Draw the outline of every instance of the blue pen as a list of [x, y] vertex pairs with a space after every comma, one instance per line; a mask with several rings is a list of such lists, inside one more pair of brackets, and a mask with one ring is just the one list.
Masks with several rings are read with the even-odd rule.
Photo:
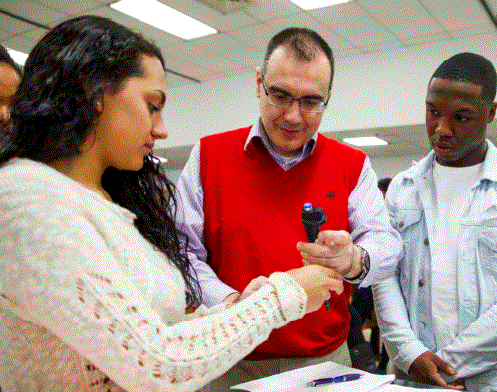
[[362, 375], [357, 373], [353, 373], [351, 374], [347, 374], [340, 376], [329, 378], [323, 378], [311, 381], [307, 383], [307, 386], [316, 386], [325, 384], [338, 383], [347, 381], [351, 381], [359, 379]]

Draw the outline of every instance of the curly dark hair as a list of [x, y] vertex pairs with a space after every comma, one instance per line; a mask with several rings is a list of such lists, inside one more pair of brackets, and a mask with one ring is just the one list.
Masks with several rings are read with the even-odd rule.
[[[133, 31], [106, 18], [94, 16], [82, 16], [63, 22], [50, 31], [32, 50], [25, 64], [23, 78], [17, 91], [13, 98], [12, 111], [13, 132], [2, 146], [0, 153], [0, 164], [13, 157], [25, 157], [40, 162], [49, 163], [59, 159], [72, 157], [81, 153], [80, 148], [94, 126], [99, 114], [95, 105], [96, 100], [102, 97], [105, 91], [117, 92], [124, 81], [131, 76], [140, 76], [143, 72], [140, 65], [140, 54], [157, 58], [165, 68], [164, 60], [158, 47]], [[136, 214], [135, 225], [144, 238], [165, 253], [181, 272], [186, 282], [186, 300], [189, 305], [201, 302], [201, 289], [187, 256], [186, 249], [188, 238], [175, 227], [176, 201], [174, 197], [174, 185], [167, 178], [157, 160], [150, 155], [144, 158], [143, 167], [138, 171], [123, 171], [109, 166], [102, 177], [102, 186], [116, 203]]]

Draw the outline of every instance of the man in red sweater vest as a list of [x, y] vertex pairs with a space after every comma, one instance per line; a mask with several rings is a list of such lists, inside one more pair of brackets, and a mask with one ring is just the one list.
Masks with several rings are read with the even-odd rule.
[[[195, 147], [178, 182], [177, 192], [181, 210], [178, 217], [190, 239], [189, 252], [202, 288], [203, 303], [208, 307], [221, 302], [234, 302], [248, 295], [259, 287], [261, 280], [254, 278], [301, 266], [303, 261], [324, 264], [336, 270], [347, 282], [343, 294], [331, 294], [329, 311], [325, 307], [277, 330], [250, 355], [203, 390], [208, 391], [229, 391], [230, 386], [295, 368], [328, 361], [351, 365], [347, 344], [350, 316], [347, 306], [350, 294], [350, 282], [368, 286], [392, 275], [401, 252], [400, 236], [390, 225], [381, 194], [377, 187], [377, 178], [366, 155], [360, 151], [325, 137], [317, 131], [330, 97], [334, 71], [332, 51], [324, 40], [314, 31], [301, 28], [290, 28], [278, 33], [269, 43], [262, 67], [256, 70], [256, 94], [260, 101], [260, 116], [252, 126], [205, 137]], [[307, 202], [322, 207], [327, 217], [315, 244], [308, 244], [301, 218], [302, 206]]]

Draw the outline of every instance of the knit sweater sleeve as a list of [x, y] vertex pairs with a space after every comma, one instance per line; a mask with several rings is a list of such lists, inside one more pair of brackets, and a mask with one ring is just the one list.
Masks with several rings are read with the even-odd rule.
[[[11, 355], [9, 371], [14, 378], [18, 372], [24, 378], [31, 378], [50, 384], [56, 385], [55, 390], [68, 390], [75, 386], [86, 388], [70, 378], [91, 379], [88, 374], [81, 377], [81, 369], [70, 369], [70, 363], [80, 360], [87, 365], [83, 371], [90, 373], [94, 367], [107, 376], [101, 382], [132, 392], [139, 391], [194, 391], [222, 374], [267, 338], [271, 330], [303, 316], [305, 312], [306, 294], [288, 274], [274, 273], [265, 286], [245, 300], [227, 309], [219, 307], [214, 311], [196, 313], [192, 319], [169, 324], [155, 312], [116, 259], [116, 253], [103, 234], [96, 230], [89, 216], [74, 213], [74, 206], [59, 195], [34, 193], [27, 186], [24, 191], [0, 192], [0, 255], [0, 313], [2, 336], [18, 336], [21, 330], [24, 337], [11, 346]], [[51, 365], [47, 366], [38, 359], [27, 365], [31, 356], [41, 355], [50, 348]], [[42, 350], [42, 354], [34, 354], [38, 349]]]

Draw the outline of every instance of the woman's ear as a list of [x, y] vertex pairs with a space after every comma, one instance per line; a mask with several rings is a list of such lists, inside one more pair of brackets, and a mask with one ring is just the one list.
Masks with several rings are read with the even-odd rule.
[[103, 98], [101, 97], [97, 99], [96, 98], [95, 105], [95, 109], [98, 111], [96, 112], [102, 113], [103, 109]]

